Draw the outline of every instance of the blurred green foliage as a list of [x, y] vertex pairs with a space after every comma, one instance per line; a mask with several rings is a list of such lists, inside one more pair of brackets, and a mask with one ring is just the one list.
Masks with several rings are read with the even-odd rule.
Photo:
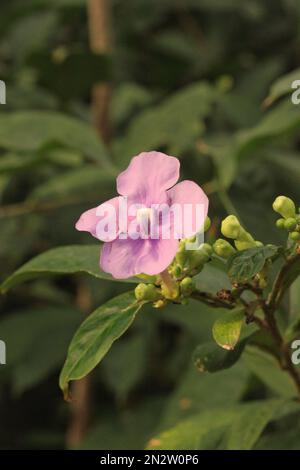
[[[179, 157], [182, 162], [182, 177], [191, 178], [203, 186], [210, 198], [210, 216], [213, 222], [208, 238], [214, 240], [221, 218], [229, 212], [237, 213], [245, 226], [258, 240], [279, 243], [281, 235], [274, 227], [271, 203], [278, 193], [300, 200], [300, 106], [292, 105], [290, 83], [300, 76], [300, 6], [298, 0], [128, 0], [112, 0], [113, 53], [96, 56], [89, 50], [86, 0], [12, 0], [1, 4], [0, 33], [0, 78], [7, 84], [7, 104], [0, 107], [0, 260], [2, 280], [35, 255], [60, 245], [90, 244], [90, 236], [74, 231], [74, 224], [81, 212], [114, 195], [114, 176], [124, 168], [132, 156], [143, 150], [161, 150]], [[298, 406], [285, 405], [285, 400], [294, 395], [289, 380], [273, 363], [271, 355], [256, 348], [246, 348], [238, 365], [213, 375], [199, 374], [193, 364], [192, 355], [198, 344], [212, 341], [211, 328], [218, 315], [213, 309], [191, 301], [187, 307], [176, 306], [157, 311], [147, 308], [92, 374], [91, 420], [79, 447], [102, 449], [134, 449], [152, 445], [158, 434], [161, 448], [271, 448], [300, 449], [300, 411]], [[0, 448], [65, 448], [70, 421], [70, 406], [63, 402], [57, 383], [69, 341], [82, 318], [111, 297], [125, 291], [125, 285], [77, 274], [71, 277], [39, 279], [20, 286], [0, 298], [0, 338], [7, 342], [7, 366], [0, 368]], [[93, 85], [100, 81], [111, 85], [110, 121], [114, 136], [108, 146], [101, 142], [92, 126], [90, 92]], [[291, 289], [290, 315], [300, 316], [299, 284]], [[214, 292], [218, 281], [212, 267], [199, 281]], [[66, 267], [60, 266], [61, 273], [84, 271], [84, 267]], [[189, 441], [194, 428], [201, 429], [197, 443]], [[244, 422], [253, 422], [250, 435], [245, 434]], [[289, 307], [288, 298], [282, 312], [283, 321]]]

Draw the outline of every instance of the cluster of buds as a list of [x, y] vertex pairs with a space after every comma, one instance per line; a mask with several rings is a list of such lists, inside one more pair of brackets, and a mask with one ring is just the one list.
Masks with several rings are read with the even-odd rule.
[[276, 227], [287, 230], [289, 233], [289, 238], [296, 242], [300, 242], [300, 207], [298, 213], [296, 213], [296, 207], [294, 202], [289, 198], [285, 196], [278, 196], [275, 200], [273, 204], [273, 208], [275, 212], [279, 213], [282, 217], [276, 221]]
[[[214, 253], [223, 259], [227, 260], [237, 252], [262, 246], [261, 242], [254, 239], [252, 235], [246, 231], [236, 216], [230, 215], [222, 221], [221, 232], [224, 237], [216, 240], [212, 247], [209, 243], [202, 243], [197, 246], [198, 235], [180, 241], [179, 248], [173, 261], [166, 271], [156, 276], [139, 275], [145, 282], [138, 285], [135, 290], [136, 300], [152, 302], [154, 307], [160, 308], [170, 301], [178, 303], [186, 303], [196, 287], [193, 277], [200, 273], [205, 265], [212, 259]], [[277, 227], [285, 229], [289, 234], [289, 239], [300, 244], [300, 207], [298, 214], [294, 203], [290, 198], [283, 196], [278, 196], [273, 204], [273, 209], [282, 216], [276, 223]], [[253, 278], [254, 286], [263, 290], [267, 285], [268, 272], [272, 262], [267, 260], [262, 270]], [[238, 296], [243, 292], [243, 285], [236, 285], [229, 294], [235, 296], [235, 290]], [[208, 230], [210, 226], [210, 219], [207, 217], [202, 233]], [[196, 249], [190, 249], [190, 243], [196, 244]]]
[[[188, 249], [187, 244], [197, 244], [197, 235], [190, 238], [181, 240], [179, 244], [179, 248], [176, 255], [167, 272], [157, 276], [149, 276], [142, 274], [138, 276], [148, 282], [140, 284], [135, 288], [135, 295], [138, 301], [142, 301], [153, 302], [153, 306], [157, 308], [163, 307], [169, 301], [174, 301], [180, 303], [185, 303], [195, 289], [195, 285], [193, 277], [201, 271], [206, 263], [210, 261], [213, 251], [212, 247], [207, 243], [202, 243], [195, 249]], [[203, 228], [202, 233], [207, 231], [210, 227], [211, 223], [210, 219], [207, 217]]]
[[255, 247], [262, 246], [261, 242], [254, 240], [251, 234], [244, 229], [240, 223], [237, 217], [233, 215], [230, 215], [222, 221], [221, 230], [222, 235], [234, 241], [234, 246], [226, 240], [221, 238], [216, 241], [213, 246], [214, 252], [219, 256], [225, 259], [230, 258], [236, 251], [236, 250], [240, 251]]

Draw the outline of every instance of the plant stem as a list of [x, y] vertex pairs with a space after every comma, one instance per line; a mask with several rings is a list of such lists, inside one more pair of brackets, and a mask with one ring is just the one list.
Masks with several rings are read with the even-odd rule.
[[204, 303], [207, 305], [217, 308], [222, 308], [231, 309], [235, 306], [223, 300], [212, 294], [205, 292], [203, 292], [196, 290], [192, 293], [191, 297], [194, 299]]

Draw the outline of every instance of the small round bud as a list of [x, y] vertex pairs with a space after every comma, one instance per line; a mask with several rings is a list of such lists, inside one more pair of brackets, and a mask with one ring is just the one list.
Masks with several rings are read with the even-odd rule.
[[230, 215], [223, 220], [221, 227], [221, 233], [225, 236], [229, 238], [235, 239], [238, 238], [242, 228], [239, 221], [238, 220], [234, 215]]
[[212, 255], [213, 251], [213, 249], [211, 245], [207, 243], [202, 243], [199, 247], [199, 251], [201, 251], [205, 253], [210, 257]]
[[159, 308], [163, 308], [166, 304], [167, 303], [165, 299], [164, 300], [160, 299], [158, 300], [155, 302], [154, 301], [153, 307], [159, 309]]
[[208, 262], [211, 256], [212, 252], [212, 247], [208, 244], [206, 243], [202, 243], [197, 250], [191, 250], [187, 252], [189, 257], [189, 267], [192, 269], [202, 266], [207, 262]]
[[285, 229], [289, 231], [290, 232], [294, 231], [297, 225], [297, 222], [295, 218], [292, 218], [290, 217], [285, 220], [284, 225]]
[[211, 219], [207, 216], [204, 223], [204, 232], [208, 231], [211, 225]]
[[292, 231], [289, 235], [289, 238], [293, 240], [294, 241], [299, 241], [300, 239], [300, 233], [295, 231], [293, 233]]
[[216, 254], [221, 257], [227, 259], [231, 257], [236, 251], [232, 245], [227, 241], [222, 239], [219, 239], [214, 243], [213, 248]]
[[285, 219], [283, 218], [281, 218], [277, 220], [276, 223], [276, 227], [280, 229], [284, 229], [285, 227]]
[[195, 288], [195, 285], [193, 279], [190, 277], [186, 277], [181, 281], [180, 286], [181, 293], [184, 295], [188, 295], [192, 293]]
[[289, 198], [285, 196], [278, 196], [273, 203], [273, 207], [274, 211], [278, 213], [283, 217], [286, 219], [290, 217], [293, 218], [295, 217], [296, 213], [295, 205], [293, 201]]
[[135, 289], [135, 296], [137, 300], [142, 301], [151, 301], [151, 302], [159, 299], [159, 292], [157, 288], [152, 284], [148, 284], [140, 283]]
[[257, 246], [255, 241], [249, 241], [239, 240], [235, 240], [234, 242], [235, 246], [238, 251], [242, 251], [248, 249], [253, 248]]

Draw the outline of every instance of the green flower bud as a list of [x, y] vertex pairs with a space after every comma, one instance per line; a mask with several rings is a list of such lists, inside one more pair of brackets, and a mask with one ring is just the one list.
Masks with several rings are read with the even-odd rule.
[[234, 215], [229, 215], [229, 216], [225, 218], [222, 222], [221, 229], [221, 233], [226, 237], [234, 239], [237, 239], [239, 236], [242, 228], [239, 221], [238, 220]]
[[211, 225], [211, 219], [207, 216], [204, 223], [204, 232], [208, 231]]
[[155, 303], [154, 301], [153, 307], [159, 309], [159, 308], [163, 308], [167, 303], [168, 302], [164, 299], [162, 299], [164, 300], [161, 299], [157, 300]]
[[293, 240], [294, 241], [299, 241], [300, 239], [300, 233], [295, 231], [293, 233], [292, 231], [289, 235], [289, 238]]
[[158, 290], [153, 284], [149, 284], [139, 283], [135, 289], [135, 296], [137, 300], [142, 301], [148, 301], [152, 302], [158, 300], [160, 296]]
[[209, 258], [210, 256], [211, 258], [212, 252], [213, 254], [213, 249], [211, 245], [207, 243], [202, 243], [200, 246], [198, 251], [201, 251], [207, 254]]
[[186, 277], [181, 281], [180, 286], [181, 293], [184, 295], [190, 295], [193, 291], [195, 289], [195, 285], [193, 279], [190, 277]]
[[206, 243], [202, 243], [197, 250], [193, 250], [187, 251], [189, 259], [189, 265], [190, 269], [193, 269], [201, 266], [202, 267], [205, 263], [209, 261], [210, 258], [213, 251], [211, 246]]
[[277, 220], [276, 223], [276, 227], [280, 229], [284, 229], [285, 227], [285, 219], [283, 218], [281, 218]]
[[293, 218], [295, 217], [296, 213], [295, 205], [293, 201], [289, 198], [285, 196], [278, 196], [275, 200], [273, 204], [273, 208], [275, 212], [279, 213], [280, 215], [286, 219], [290, 217]]
[[257, 246], [255, 241], [249, 241], [239, 240], [235, 240], [234, 242], [235, 246], [238, 251], [242, 251], [248, 249], [253, 248]]
[[227, 241], [223, 239], [219, 239], [214, 243], [213, 248], [216, 254], [221, 257], [227, 259], [231, 257], [236, 252], [233, 246]]
[[284, 225], [285, 229], [289, 231], [290, 232], [294, 231], [297, 225], [297, 222], [295, 218], [290, 217], [285, 220]]

